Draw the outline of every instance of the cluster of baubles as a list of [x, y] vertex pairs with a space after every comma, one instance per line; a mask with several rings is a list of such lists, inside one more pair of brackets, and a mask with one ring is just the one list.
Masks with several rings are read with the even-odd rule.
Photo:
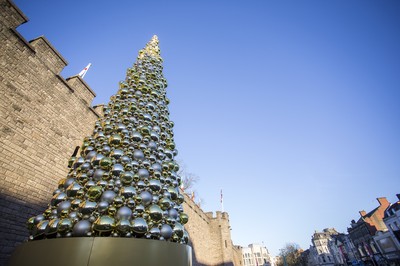
[[173, 138], [173, 122], [169, 121], [168, 100], [166, 96], [166, 82], [162, 74], [162, 60], [160, 56], [156, 35], [139, 54], [137, 61], [127, 72], [126, 80], [120, 83], [120, 88], [117, 94], [112, 96], [108, 105], [103, 108], [104, 116], [97, 121], [92, 135], [85, 138], [80, 149], [80, 156], [73, 156], [69, 163], [70, 170], [68, 176], [60, 181], [58, 187], [55, 191], [47, 210], [42, 214], [29, 218], [28, 225], [32, 239], [77, 236], [107, 236], [149, 238], [184, 243], [188, 243], [188, 235], [183, 226], [188, 220], [188, 216], [184, 213], [181, 205], [185, 199], [178, 189], [182, 179], [177, 174], [179, 167], [174, 158], [177, 154]]

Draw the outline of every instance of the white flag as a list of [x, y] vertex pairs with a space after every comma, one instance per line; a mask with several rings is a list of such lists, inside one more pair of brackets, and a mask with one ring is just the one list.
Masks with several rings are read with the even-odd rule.
[[90, 63], [78, 74], [82, 79], [84, 77], [91, 65], [91, 63]]

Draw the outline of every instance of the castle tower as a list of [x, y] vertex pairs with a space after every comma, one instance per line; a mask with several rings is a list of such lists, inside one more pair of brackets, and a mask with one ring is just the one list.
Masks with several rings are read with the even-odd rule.
[[[166, 96], [167, 83], [162, 73], [162, 61], [157, 36], [154, 36], [145, 48], [141, 50], [133, 67], [128, 69], [125, 81], [121, 82], [117, 93], [110, 98], [110, 102], [103, 108], [103, 117], [99, 118], [91, 135], [85, 138], [81, 147], [75, 151], [69, 162], [69, 174], [60, 181], [47, 208], [44, 212], [29, 219], [28, 224], [31, 240], [52, 239], [37, 242], [45, 249], [52, 248], [57, 253], [55, 246], [59, 245], [60, 255], [66, 246], [87, 244], [93, 246], [88, 255], [90, 261], [97, 265], [107, 265], [108, 257], [118, 258], [118, 264], [157, 265], [171, 264], [176, 265], [191, 265], [190, 248], [185, 245], [188, 241], [188, 235], [183, 226], [188, 221], [188, 217], [183, 211], [182, 204], [185, 198], [179, 193], [180, 178], [177, 174], [179, 167], [174, 158], [177, 154], [173, 137], [173, 122], [169, 120], [168, 104], [169, 100]], [[10, 265], [19, 265], [15, 254]], [[24, 247], [15, 252], [23, 258]], [[47, 251], [43, 251], [37, 259], [43, 258]], [[157, 263], [154, 258], [164, 259]], [[148, 239], [138, 241], [137, 238]], [[76, 260], [83, 254], [78, 254]], [[25, 249], [29, 249], [29, 242]]]

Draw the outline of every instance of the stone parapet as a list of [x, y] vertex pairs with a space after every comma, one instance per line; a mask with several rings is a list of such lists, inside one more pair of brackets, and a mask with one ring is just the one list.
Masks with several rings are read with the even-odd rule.
[[185, 201], [183, 205], [184, 210], [189, 216], [189, 221], [185, 226], [185, 227], [189, 234], [192, 247], [193, 266], [208, 265], [233, 265], [233, 261], [238, 261], [234, 256], [233, 247], [230, 231], [229, 217], [228, 213], [217, 211], [214, 216], [214, 212], [205, 212], [192, 200], [184, 192]]
[[66, 79], [67, 83], [73, 88], [75, 93], [83, 100], [85, 104], [89, 106], [92, 102], [94, 98], [96, 95], [91, 89], [88, 85], [80, 76], [76, 75], [77, 76], [73, 76]]
[[59, 74], [68, 63], [43, 35], [29, 42], [35, 50], [37, 58], [41, 60], [43, 64], [47, 66], [48, 67], [50, 71], [54, 72], [55, 74]]
[[14, 29], [20, 24], [28, 20], [11, 1], [0, 0], [0, 67], [0, 134], [0, 265], [4, 265], [10, 253], [14, 250], [15, 246], [24, 241], [28, 235], [25, 225], [28, 218], [44, 210], [58, 184], [58, 180], [65, 177], [68, 171], [67, 164], [69, 158], [76, 146], [80, 145], [83, 138], [93, 130], [94, 123], [100, 115], [89, 104], [95, 95], [86, 84], [78, 78], [75, 83], [70, 84], [58, 74], [65, 66], [67, 62], [44, 37], [40, 37], [29, 43]]
[[12, 1], [8, 0], [1, 0], [0, 3], [0, 12], [1, 22], [4, 26], [6, 28], [13, 29], [24, 23], [28, 21], [28, 19], [22, 12]]

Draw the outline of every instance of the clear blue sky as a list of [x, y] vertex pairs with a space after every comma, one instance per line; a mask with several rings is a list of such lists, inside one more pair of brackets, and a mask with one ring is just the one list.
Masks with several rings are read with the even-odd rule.
[[223, 189], [225, 210], [230, 213], [233, 243], [245, 246], [254, 242], [263, 242], [274, 255], [288, 242], [295, 242], [305, 249], [310, 245], [310, 238], [314, 231], [329, 227], [345, 232], [352, 219], [358, 219], [360, 210], [370, 211], [378, 205], [376, 197], [385, 196], [393, 203], [400, 188], [400, 1], [373, 1], [156, 1], [28, 1], [16, 0], [16, 4], [31, 20], [17, 29], [29, 40], [44, 34], [69, 63], [62, 73], [64, 77], [75, 75], [89, 63], [94, 64], [84, 79], [98, 95], [93, 104], [107, 103], [110, 96], [117, 91], [119, 81], [125, 78], [126, 69], [134, 63], [138, 52], [154, 34], [158, 34], [164, 65], [164, 73], [169, 83], [168, 95], [171, 100], [170, 117], [175, 123], [175, 140], [180, 154], [178, 159], [185, 162], [188, 170], [201, 177], [196, 189], [205, 202], [203, 206], [206, 211], [220, 210], [220, 189]]

